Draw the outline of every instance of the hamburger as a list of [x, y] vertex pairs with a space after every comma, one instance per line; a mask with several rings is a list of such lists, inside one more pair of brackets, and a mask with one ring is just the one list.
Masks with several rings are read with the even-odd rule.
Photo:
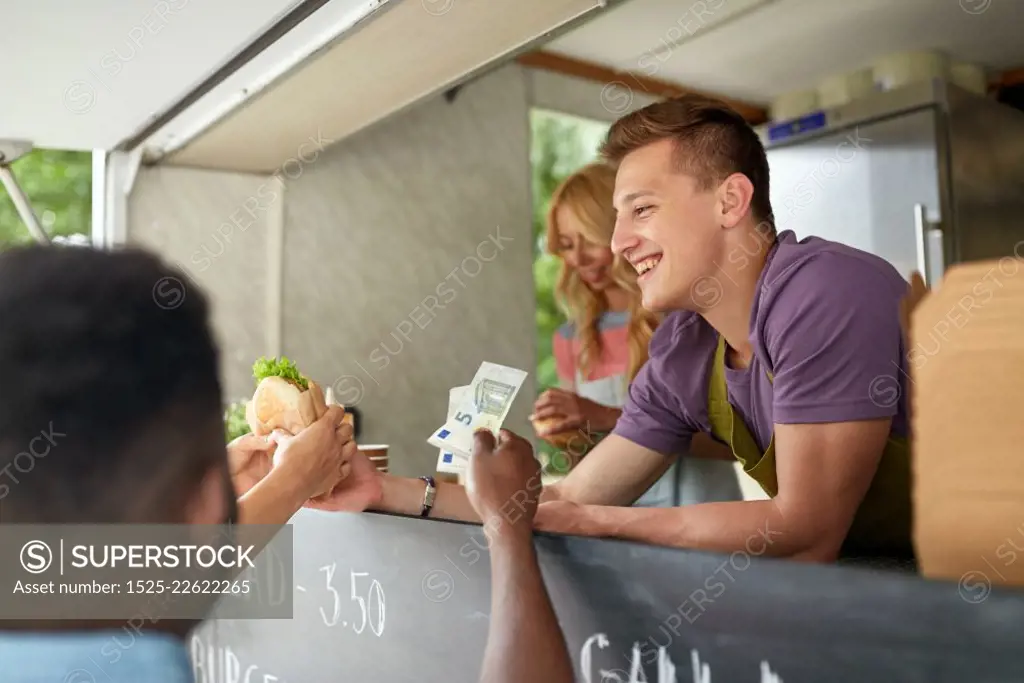
[[[540, 437], [545, 441], [557, 448], [564, 450], [568, 448], [571, 442], [575, 439], [577, 443], [580, 442], [581, 430], [577, 429], [572, 429]], [[560, 416], [552, 416], [547, 418], [537, 419], [531, 419], [532, 426], [538, 434], [550, 425], [560, 422], [563, 418]]]
[[323, 390], [314, 382], [300, 373], [295, 364], [287, 358], [261, 358], [253, 365], [253, 374], [257, 385], [252, 400], [246, 405], [246, 421], [254, 434], [264, 436], [279, 428], [293, 435], [311, 425], [327, 412], [327, 404]]
[[[328, 404], [337, 405], [329, 389], [327, 397], [319, 385], [301, 373], [291, 359], [282, 358], [261, 358], [253, 365], [253, 375], [257, 385], [253, 397], [246, 405], [246, 420], [253, 434], [263, 437], [278, 428], [294, 436], [318, 420], [327, 412]], [[341, 478], [346, 479], [351, 470], [350, 463], [344, 462], [341, 468]], [[316, 500], [328, 495], [332, 489], [327, 488], [312, 498]], [[345, 414], [343, 421], [352, 424], [350, 414]]]

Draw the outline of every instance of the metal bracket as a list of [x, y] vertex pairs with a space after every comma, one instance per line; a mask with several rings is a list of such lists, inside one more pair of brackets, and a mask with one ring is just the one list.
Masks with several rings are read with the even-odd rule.
[[6, 189], [12, 200], [19, 215], [31, 235], [38, 243], [46, 245], [50, 243], [49, 237], [39, 222], [33, 210], [29, 199], [17, 181], [10, 166], [17, 159], [32, 151], [33, 147], [31, 142], [20, 140], [0, 140], [0, 181]]
[[449, 89], [444, 92], [444, 97], [446, 101], [450, 104], [454, 102], [458, 94], [462, 87], [461, 83]]
[[131, 151], [128, 155], [127, 163], [127, 167], [125, 171], [125, 180], [122, 191], [126, 197], [131, 194], [143, 158], [144, 148], [140, 146]]
[[0, 139], [0, 164], [6, 165], [11, 163], [22, 156], [32, 151], [34, 147], [31, 142], [20, 140], [14, 140]]
[[128, 198], [131, 192], [144, 156], [143, 149], [139, 148], [130, 152], [116, 152], [94, 151], [93, 162], [93, 201], [92, 234], [93, 245], [98, 248], [110, 248], [127, 243], [127, 234]]

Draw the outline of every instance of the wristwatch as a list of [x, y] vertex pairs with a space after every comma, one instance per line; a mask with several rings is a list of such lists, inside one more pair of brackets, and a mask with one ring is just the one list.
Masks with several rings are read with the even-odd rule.
[[436, 494], [436, 484], [434, 478], [431, 476], [421, 476], [419, 478], [426, 482], [426, 488], [420, 514], [421, 517], [427, 517], [433, 507]]

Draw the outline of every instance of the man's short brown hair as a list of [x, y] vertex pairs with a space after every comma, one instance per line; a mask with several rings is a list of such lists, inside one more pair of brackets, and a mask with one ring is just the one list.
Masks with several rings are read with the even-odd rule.
[[621, 118], [613, 124], [601, 149], [602, 155], [611, 163], [618, 164], [628, 153], [668, 138], [675, 141], [677, 166], [679, 170], [696, 178], [702, 190], [709, 190], [733, 173], [741, 173], [751, 181], [754, 191], [751, 206], [754, 219], [775, 231], [769, 194], [769, 170], [765, 150], [757, 134], [741, 115], [721, 101], [699, 95], [684, 95], [646, 106]]

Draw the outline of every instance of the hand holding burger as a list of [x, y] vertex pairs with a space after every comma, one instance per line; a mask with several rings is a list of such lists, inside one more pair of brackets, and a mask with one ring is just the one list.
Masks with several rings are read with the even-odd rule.
[[554, 388], [543, 392], [536, 402], [530, 419], [538, 436], [559, 448], [567, 448], [572, 441], [590, 441], [592, 433], [612, 431], [620, 413], [619, 409], [602, 405], [563, 389]]
[[268, 439], [277, 446], [273, 458], [273, 468], [290, 472], [289, 478], [299, 484], [308, 503], [314, 503], [327, 496], [348, 477], [352, 470], [354, 459], [360, 455], [353, 437], [352, 427], [342, 422], [344, 411], [340, 406], [330, 406], [323, 416], [294, 436], [280, 430], [274, 431]]
[[[335, 404], [328, 406], [323, 390], [313, 381], [299, 372], [295, 364], [287, 358], [261, 358], [254, 364], [253, 373], [257, 386], [252, 399], [246, 406], [246, 421], [256, 437], [268, 437], [279, 446], [273, 454], [273, 466], [279, 466], [289, 449], [282, 447], [303, 432], [315, 426], [317, 430], [333, 429], [338, 433], [331, 435], [332, 440], [325, 441], [327, 435], [318, 436], [312, 435], [298, 441], [315, 446], [347, 447], [345, 453], [324, 454], [328, 461], [336, 460], [337, 467], [328, 476], [324, 475], [311, 498], [326, 495], [349, 474], [351, 457], [356, 448], [353, 438], [353, 428], [342, 406]], [[314, 469], [319, 457], [311, 454], [308, 465]], [[311, 469], [309, 476], [316, 476]]]

